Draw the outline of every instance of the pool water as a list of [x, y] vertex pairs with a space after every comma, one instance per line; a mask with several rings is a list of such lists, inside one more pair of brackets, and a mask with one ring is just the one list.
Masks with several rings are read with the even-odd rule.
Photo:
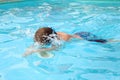
[[[120, 39], [120, 2], [110, 2], [96, 1], [92, 2], [88, 1], [76, 1], [78, 0], [72, 1], [72, 0], [64, 2], [63, 0], [59, 1], [52, 0], [52, 2], [45, 0], [47, 1], [32, 1], [18, 2], [12, 3], [0, 4], [0, 80], [120, 80], [120, 44], [119, 42], [115, 43], [99, 44], [101, 43], [89, 42], [84, 40], [80, 40], [72, 39], [72, 40], [68, 42], [64, 42], [62, 47], [55, 51], [49, 52], [54, 54], [55, 56], [52, 58], [40, 58], [37, 54], [33, 54], [27, 57], [22, 57], [22, 55], [29, 46], [34, 43], [33, 39], [35, 31], [39, 28], [44, 27], [42, 26], [47, 26], [51, 27], [57, 31], [60, 31], [65, 32], [69, 34], [73, 34], [77, 32], [84, 31], [90, 32], [102, 38], [107, 39]], [[39, 65], [35, 64], [39, 63]]]

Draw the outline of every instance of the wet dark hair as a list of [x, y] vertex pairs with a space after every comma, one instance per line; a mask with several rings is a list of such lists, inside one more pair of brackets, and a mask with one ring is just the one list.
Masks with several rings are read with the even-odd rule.
[[[57, 36], [57, 33], [52, 28], [49, 28], [49, 27], [44, 27], [37, 30], [35, 34], [34, 40], [35, 39], [35, 42], [42, 43], [42, 44], [51, 44], [52, 43], [52, 40], [51, 39], [55, 38]], [[54, 35], [54, 34], [56, 34]], [[52, 36], [53, 35], [53, 36]], [[56, 35], [56, 36], [55, 35]]]

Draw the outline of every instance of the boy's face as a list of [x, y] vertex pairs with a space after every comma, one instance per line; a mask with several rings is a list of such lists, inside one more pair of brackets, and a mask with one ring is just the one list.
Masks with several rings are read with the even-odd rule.
[[35, 34], [35, 41], [40, 43], [47, 44], [51, 44], [53, 42], [51, 41], [55, 41], [53, 40], [57, 38], [57, 36], [56, 32], [52, 29], [48, 27], [44, 27], [39, 29], [38, 29]]

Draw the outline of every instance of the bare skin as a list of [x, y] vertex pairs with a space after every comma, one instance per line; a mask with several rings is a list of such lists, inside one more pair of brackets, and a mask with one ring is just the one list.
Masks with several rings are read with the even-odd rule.
[[62, 32], [57, 32], [57, 34], [61, 39], [65, 41], [68, 41], [72, 38], [74, 38], [83, 39], [77, 35], [72, 35]]
[[[32, 54], [32, 53], [41, 52], [51, 51], [57, 49], [59, 47], [53, 46], [50, 48], [44, 48], [38, 49], [34, 49], [35, 46], [33, 45], [29, 47], [23, 55], [23, 57], [25, 57]], [[57, 32], [57, 34], [59, 37], [61, 39], [65, 41], [68, 41], [72, 38], [76, 38], [83, 39], [76, 35], [70, 35], [63, 32]]]
[[41, 54], [47, 51], [51, 51], [57, 49], [57, 47], [55, 46], [50, 47], [52, 48], [44, 48], [38, 49], [34, 49], [34, 46], [30, 46], [23, 55], [23, 57], [25, 57], [34, 53], [39, 52], [43, 52]]
[[[33, 53], [39, 52], [40, 54], [40, 51], [42, 56], [42, 52], [43, 53], [47, 51], [51, 51], [54, 50], [58, 48], [57, 46], [53, 46], [50, 48], [44, 48], [38, 49], [34, 49], [34, 45], [33, 45], [29, 47], [23, 55], [24, 57], [32, 54]], [[63, 40], [66, 41], [68, 41], [72, 38], [77, 38], [81, 40], [83, 39], [79, 36], [77, 35], [72, 35], [62, 32], [57, 32], [58, 37]], [[111, 42], [109, 43], [114, 42], [120, 42], [120, 40], [119, 40], [110, 39], [106, 41], [109, 41], [106, 43]]]

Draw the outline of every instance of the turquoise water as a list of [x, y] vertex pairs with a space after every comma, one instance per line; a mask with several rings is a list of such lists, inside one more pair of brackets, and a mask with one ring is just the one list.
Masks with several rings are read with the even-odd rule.
[[[56, 51], [51, 52], [55, 55], [53, 58], [47, 58], [49, 59], [39, 57], [35, 54], [29, 56], [25, 58], [21, 56], [25, 52], [26, 48], [30, 46], [33, 42], [33, 38], [35, 31], [39, 28], [43, 26], [49, 26], [56, 30], [57, 31], [62, 31], [70, 34], [74, 34], [75, 32], [84, 31], [88, 31], [93, 33], [102, 38], [108, 39], [112, 38], [116, 39], [120, 39], [120, 6], [120, 2], [102, 2], [76, 1], [69, 1], [65, 2], [52, 0], [52, 2], [48, 1], [30, 1], [15, 3], [0, 4], [0, 80], [120, 80], [120, 43], [111, 43], [103, 44], [81, 40], [74, 40], [74, 39], [68, 42], [63, 43], [62, 47]], [[37, 67], [36, 63], [40, 63]]]

